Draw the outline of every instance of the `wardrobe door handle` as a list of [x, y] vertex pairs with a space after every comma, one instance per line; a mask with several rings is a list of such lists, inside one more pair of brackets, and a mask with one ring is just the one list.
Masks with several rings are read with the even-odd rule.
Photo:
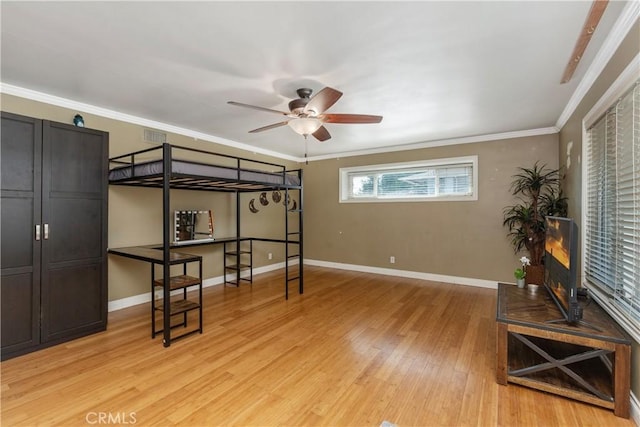
[[40, 224], [36, 224], [35, 227], [35, 239], [36, 241], [40, 241], [41, 237], [41, 228]]
[[49, 224], [44, 224], [44, 240], [48, 240], [49, 238]]

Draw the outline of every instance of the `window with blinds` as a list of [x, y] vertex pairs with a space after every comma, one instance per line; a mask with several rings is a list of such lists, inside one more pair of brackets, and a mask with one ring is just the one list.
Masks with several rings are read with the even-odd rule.
[[340, 202], [422, 201], [441, 200], [477, 200], [477, 155], [467, 157], [443, 159], [346, 168], [340, 168]]
[[622, 314], [622, 319], [633, 330], [640, 331], [640, 80], [637, 80], [629, 91], [619, 98], [609, 110], [586, 130], [586, 206], [584, 227], [585, 251], [584, 267], [586, 283], [601, 292], [615, 310]]

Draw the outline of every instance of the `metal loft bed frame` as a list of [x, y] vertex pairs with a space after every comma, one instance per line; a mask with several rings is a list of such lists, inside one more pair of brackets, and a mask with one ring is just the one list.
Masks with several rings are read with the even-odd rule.
[[[303, 192], [302, 169], [288, 171], [282, 165], [200, 150], [174, 146], [166, 143], [161, 146], [121, 155], [110, 159], [109, 185], [116, 185], [161, 188], [163, 197], [163, 239], [162, 246], [152, 245], [144, 247], [145, 251], [151, 250], [162, 251], [162, 256], [158, 252], [155, 260], [124, 250], [110, 249], [110, 252], [150, 262], [158, 262], [162, 258], [163, 272], [163, 283], [170, 283], [170, 266], [175, 263], [170, 254], [172, 249], [171, 232], [170, 189], [178, 189], [232, 192], [236, 194], [236, 258], [238, 265], [236, 269], [236, 286], [240, 284], [240, 242], [247, 239], [280, 243], [285, 243], [285, 298], [288, 298], [288, 286], [290, 281], [299, 280], [299, 293], [303, 294]], [[269, 239], [248, 237], [241, 237], [240, 222], [240, 193], [248, 192], [275, 191], [284, 191], [285, 201], [290, 200], [291, 192], [299, 192], [299, 204], [291, 208], [285, 203], [285, 239]], [[170, 315], [163, 315], [163, 341], [165, 348], [171, 344], [171, 331]], [[170, 286], [163, 286], [163, 312], [170, 313]], [[290, 213], [298, 214], [298, 230], [290, 231]], [[298, 274], [295, 278], [290, 273], [291, 261], [297, 258], [299, 263]], [[298, 251], [291, 254], [290, 245], [298, 245]]]

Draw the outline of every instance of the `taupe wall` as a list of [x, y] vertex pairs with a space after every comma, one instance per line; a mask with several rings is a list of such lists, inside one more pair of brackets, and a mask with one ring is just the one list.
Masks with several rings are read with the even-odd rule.
[[[502, 226], [503, 208], [515, 202], [508, 189], [517, 167], [531, 167], [537, 159], [553, 168], [558, 166], [558, 136], [554, 134], [469, 144], [453, 145], [424, 149], [311, 162], [305, 169], [305, 258], [332, 262], [388, 268], [468, 278], [513, 282], [513, 271], [519, 264]], [[479, 197], [477, 201], [448, 202], [339, 203], [339, 168], [345, 167], [464, 156], [478, 155]], [[396, 264], [389, 264], [389, 256], [395, 256]]]
[[[306, 166], [284, 161], [178, 135], [169, 134], [169, 140], [173, 144], [270, 161], [305, 170], [305, 257], [318, 260], [499, 281], [513, 281], [512, 271], [517, 265], [517, 258], [508, 242], [502, 223], [502, 209], [514, 201], [508, 191], [512, 176], [518, 166], [531, 166], [536, 159], [553, 167], [557, 166], [558, 141], [555, 135], [511, 139], [312, 162]], [[471, 202], [424, 202], [345, 204], [338, 203], [338, 169], [342, 167], [461, 156], [479, 155], [479, 200]], [[162, 242], [161, 190], [111, 186], [109, 190], [109, 247], [129, 246]], [[172, 209], [214, 209], [216, 237], [235, 235], [235, 202], [233, 194], [178, 191], [172, 191]], [[109, 255], [109, 301], [115, 300], [148, 292], [149, 266], [141, 262]], [[110, 156], [151, 147], [142, 140], [143, 127], [81, 112], [88, 127], [110, 132]], [[246, 235], [279, 238], [284, 236], [283, 208], [272, 203], [255, 214], [249, 212], [247, 202], [258, 194], [248, 194], [241, 197], [242, 233]], [[3, 94], [0, 99], [4, 111], [68, 123], [77, 111]], [[189, 252], [204, 255], [205, 279], [221, 275], [222, 248], [217, 245], [200, 248], [189, 248]], [[257, 243], [255, 247], [255, 267], [283, 261], [284, 247], [279, 244]], [[396, 264], [388, 264], [391, 255], [396, 256]], [[273, 253], [273, 261], [266, 260], [269, 252]]]
[[[109, 186], [109, 247], [118, 247], [162, 243], [162, 191], [157, 189]], [[235, 225], [236, 211], [235, 196], [227, 193], [173, 190], [171, 194], [171, 209], [213, 209], [215, 218], [215, 237], [235, 236]], [[109, 301], [116, 300], [149, 292], [150, 268], [148, 264], [109, 254]], [[87, 127], [110, 132], [110, 157], [154, 146], [143, 141], [143, 127], [136, 125], [80, 112], [83, 116]], [[277, 238], [284, 238], [284, 211], [272, 203], [257, 214], [250, 213], [247, 205], [250, 198], [259, 196], [253, 193], [241, 196], [242, 235]], [[70, 124], [76, 111], [5, 94], [1, 94], [0, 100], [3, 111]], [[298, 164], [280, 159], [257, 155], [230, 147], [202, 141], [175, 134], [168, 134], [169, 142], [176, 145], [272, 162], [285, 165], [291, 169], [300, 168]], [[214, 245], [197, 248], [192, 247], [182, 251], [204, 256], [204, 278], [219, 277], [222, 273], [222, 245]], [[254, 247], [254, 267], [284, 261], [284, 246], [278, 244], [256, 243]], [[267, 260], [267, 252], [273, 252], [273, 260]]]
[[[582, 165], [581, 160], [583, 142], [582, 137], [582, 121], [585, 116], [598, 101], [620, 74], [640, 51], [640, 22], [636, 22], [625, 39], [570, 118], [560, 131], [560, 161], [565, 166], [570, 163], [563, 186], [564, 191], [570, 197], [569, 214], [577, 220], [580, 226], [582, 221]], [[636, 396], [640, 396], [640, 343], [634, 341], [632, 349], [632, 391]], [[568, 147], [572, 147], [568, 156]], [[568, 157], [572, 160], [567, 162]]]

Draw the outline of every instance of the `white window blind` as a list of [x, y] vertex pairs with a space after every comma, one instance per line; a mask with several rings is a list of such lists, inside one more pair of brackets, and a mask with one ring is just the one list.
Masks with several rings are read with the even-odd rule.
[[460, 158], [431, 160], [420, 162], [413, 162], [346, 168], [340, 169], [340, 202], [385, 201], [447, 200], [477, 200], [477, 156]]
[[624, 316], [636, 326], [640, 325], [640, 79], [599, 119], [587, 130], [586, 163], [586, 188], [585, 255], [584, 265], [586, 283], [598, 288]]

